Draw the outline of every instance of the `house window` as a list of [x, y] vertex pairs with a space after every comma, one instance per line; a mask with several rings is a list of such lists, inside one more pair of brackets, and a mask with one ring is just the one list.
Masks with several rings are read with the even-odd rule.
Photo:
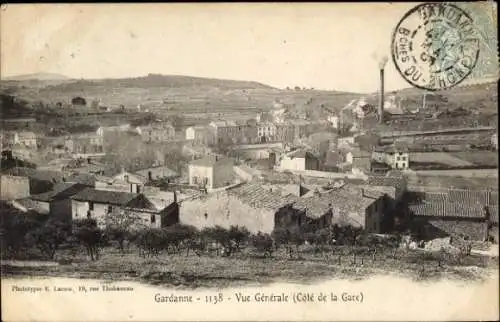
[[93, 211], [94, 209], [94, 203], [93, 202], [89, 202], [88, 205], [89, 207], [89, 211]]
[[204, 213], [205, 220], [209, 219], [208, 218], [208, 214], [206, 213]]
[[151, 216], [151, 222], [153, 225], [156, 221], [156, 217], [153, 213]]
[[113, 211], [113, 207], [110, 205], [108, 205], [107, 210], [107, 212], [108, 214], [112, 212]]
[[198, 177], [197, 176], [193, 176], [193, 184], [198, 184]]
[[129, 182], [129, 176], [127, 175], [125, 175], [124, 178], [126, 182]]

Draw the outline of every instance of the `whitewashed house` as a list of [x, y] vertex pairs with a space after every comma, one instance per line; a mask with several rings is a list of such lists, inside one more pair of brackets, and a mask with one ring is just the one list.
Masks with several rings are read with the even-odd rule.
[[390, 146], [388, 147], [376, 147], [372, 153], [372, 159], [377, 162], [384, 163], [388, 165], [393, 169], [397, 169], [402, 170], [409, 169], [410, 156], [407, 147]]
[[226, 186], [232, 183], [234, 175], [233, 170], [233, 160], [227, 158], [223, 158], [216, 156], [210, 155], [199, 159], [191, 161], [188, 166], [189, 185], [201, 187], [208, 189], [220, 188], [221, 187]]

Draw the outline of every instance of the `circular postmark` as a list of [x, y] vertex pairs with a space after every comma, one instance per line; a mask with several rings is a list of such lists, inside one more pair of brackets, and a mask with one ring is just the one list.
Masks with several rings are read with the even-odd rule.
[[415, 87], [433, 91], [447, 89], [459, 84], [472, 72], [479, 58], [480, 45], [479, 36], [470, 16], [457, 6], [446, 3], [426, 3], [417, 6], [407, 12], [395, 28], [392, 36], [391, 49], [392, 58], [396, 68], [405, 80]]

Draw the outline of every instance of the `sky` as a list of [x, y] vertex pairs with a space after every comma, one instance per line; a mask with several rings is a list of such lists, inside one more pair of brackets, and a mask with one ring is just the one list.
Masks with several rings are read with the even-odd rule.
[[[365, 92], [377, 91], [379, 82], [378, 59], [389, 54], [392, 31], [404, 14], [418, 3], [298, 4], [229, 4], [213, 3], [206, 4], [9, 4], [0, 10], [1, 69], [2, 77], [33, 73], [55, 73], [74, 78], [118, 78], [144, 76], [150, 73], [170, 75], [182, 75], [256, 81], [280, 88], [298, 86], [320, 89]], [[391, 90], [409, 86], [397, 72], [390, 58], [386, 66], [386, 89]]]

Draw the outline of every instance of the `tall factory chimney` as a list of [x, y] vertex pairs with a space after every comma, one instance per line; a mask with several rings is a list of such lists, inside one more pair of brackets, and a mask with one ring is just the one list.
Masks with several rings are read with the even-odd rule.
[[383, 124], [384, 109], [384, 105], [385, 101], [384, 96], [384, 69], [388, 59], [386, 55], [379, 60], [380, 83], [379, 104], [378, 109], [379, 119], [379, 123]]

